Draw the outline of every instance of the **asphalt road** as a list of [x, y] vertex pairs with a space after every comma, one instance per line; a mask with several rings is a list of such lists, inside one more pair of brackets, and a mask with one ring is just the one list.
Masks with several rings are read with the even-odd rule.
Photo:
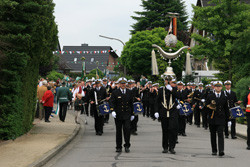
[[210, 135], [209, 131], [202, 128], [197, 128], [196, 126], [187, 124], [187, 137], [179, 136], [179, 145], [178, 143], [175, 149], [176, 153], [175, 155], [168, 153], [163, 155], [161, 145], [162, 139], [160, 123], [157, 121], [152, 121], [151, 119], [140, 116], [138, 126], [138, 136], [131, 136], [131, 144], [130, 153], [125, 153], [123, 148], [123, 153], [115, 153], [115, 127], [113, 119], [111, 117], [109, 124], [105, 124], [104, 129], [104, 134], [101, 136], [96, 136], [94, 128], [94, 119], [91, 117], [87, 117], [88, 125], [83, 126], [77, 137], [61, 152], [43, 167], [177, 167], [181, 166], [186, 167], [236, 167], [234, 166], [246, 167], [250, 167], [250, 151], [246, 149], [246, 140], [238, 138], [237, 140], [225, 139], [225, 157], [213, 156], [211, 154]]

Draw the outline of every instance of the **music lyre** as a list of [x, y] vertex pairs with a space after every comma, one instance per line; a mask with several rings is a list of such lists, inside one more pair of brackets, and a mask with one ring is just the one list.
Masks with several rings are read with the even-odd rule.
[[143, 110], [141, 109], [139, 104], [137, 104], [138, 109], [136, 110], [141, 111]]
[[241, 114], [240, 109], [235, 110], [239, 113], [237, 113], [238, 116], [242, 116], [242, 112]]
[[107, 105], [104, 105], [105, 110], [103, 111], [105, 112], [109, 112], [108, 108], [107, 110]]

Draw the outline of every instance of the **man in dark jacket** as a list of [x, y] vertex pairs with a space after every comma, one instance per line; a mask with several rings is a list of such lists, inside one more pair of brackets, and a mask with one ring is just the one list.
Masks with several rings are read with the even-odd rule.
[[[112, 93], [112, 89], [110, 85], [108, 85], [108, 79], [107, 78], [103, 78], [102, 82], [103, 80], [103, 86], [106, 90], [107, 96], [107, 100], [108, 102], [110, 98]], [[109, 119], [109, 114], [108, 114], [104, 116], [104, 123], [108, 123]]]
[[[136, 86], [135, 88], [135, 81], [131, 80], [128, 80], [128, 89], [132, 91], [133, 101], [133, 103], [138, 102], [140, 101], [139, 94], [139, 90], [138, 90]], [[135, 119], [132, 121], [131, 122], [131, 134], [134, 135], [138, 135], [137, 132], [137, 124], [139, 120], [139, 116], [137, 115], [135, 115]]]
[[161, 121], [162, 132], [163, 138], [162, 145], [163, 149], [163, 153], [167, 153], [169, 148], [169, 151], [173, 154], [175, 154], [175, 150], [174, 150], [176, 143], [178, 128], [178, 120], [179, 112], [178, 110], [180, 107], [175, 100], [179, 98], [177, 93], [177, 89], [173, 89], [169, 84], [169, 83], [172, 79], [172, 77], [170, 76], [166, 76], [165, 79], [165, 86], [159, 89], [158, 94], [156, 97], [155, 104], [155, 116], [158, 120], [159, 117]]
[[[240, 104], [241, 102], [237, 100], [236, 94], [235, 92], [231, 90], [231, 81], [228, 80], [224, 82], [224, 84], [226, 88], [226, 91], [225, 89], [224, 94], [227, 96], [228, 100], [228, 107], [231, 108], [235, 107], [235, 103]], [[231, 135], [232, 139], [236, 139], [237, 138], [236, 135], [236, 120], [234, 119], [229, 119], [231, 120], [226, 120], [225, 129], [225, 136], [227, 139], [229, 135], [228, 128], [228, 123], [226, 122], [230, 121], [231, 123]]]
[[221, 81], [217, 81], [215, 82], [214, 83], [215, 89], [215, 93], [208, 95], [208, 97], [206, 101], [206, 106], [210, 109], [209, 114], [209, 125], [211, 141], [212, 151], [212, 155], [217, 155], [217, 150], [216, 133], [218, 133], [218, 140], [219, 156], [224, 156], [224, 137], [223, 132], [225, 123], [229, 116], [229, 112], [228, 107], [227, 98], [223, 92], [221, 91], [222, 89], [222, 83]]
[[125, 141], [124, 148], [125, 146], [125, 151], [126, 153], [130, 152], [129, 147], [130, 149], [130, 122], [134, 120], [133, 111], [133, 98], [132, 91], [126, 88], [127, 79], [123, 77], [118, 80], [119, 82], [119, 89], [116, 89], [112, 94], [110, 101], [110, 108], [112, 112], [112, 116], [115, 118], [116, 130], [116, 152], [121, 152], [122, 150], [122, 130], [123, 128], [123, 132]]
[[66, 87], [66, 83], [64, 80], [62, 83], [62, 87], [58, 89], [57, 96], [57, 101], [58, 101], [60, 106], [59, 117], [62, 122], [64, 122], [66, 117], [68, 102], [72, 100], [72, 95], [69, 89], [69, 88]]
[[199, 83], [198, 87], [200, 88], [194, 91], [193, 100], [192, 99], [193, 103], [194, 112], [195, 114], [194, 113], [195, 119], [195, 124], [198, 126], [196, 127], [200, 127], [200, 118], [201, 114], [204, 114], [202, 113], [203, 107], [202, 103], [205, 102], [201, 99], [204, 94], [205, 94], [205, 90], [203, 88], [203, 83]]
[[95, 121], [95, 125], [96, 135], [102, 136], [101, 135], [103, 134], [104, 116], [100, 114], [97, 108], [98, 108], [100, 104], [102, 104], [107, 97], [106, 89], [105, 88], [101, 86], [101, 81], [102, 80], [98, 79], [94, 82], [96, 83], [96, 87], [91, 90], [90, 95], [90, 103], [93, 104], [93, 109]]

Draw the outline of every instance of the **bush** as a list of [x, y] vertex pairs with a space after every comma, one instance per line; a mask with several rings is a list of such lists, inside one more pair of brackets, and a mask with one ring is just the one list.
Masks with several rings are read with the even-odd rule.
[[63, 79], [64, 75], [64, 74], [59, 73], [55, 71], [53, 71], [49, 72], [49, 74], [45, 77], [48, 78], [50, 80], [56, 81], [58, 78]]
[[236, 94], [239, 100], [243, 101], [246, 94], [249, 92], [250, 78], [243, 78], [239, 80], [236, 84]]

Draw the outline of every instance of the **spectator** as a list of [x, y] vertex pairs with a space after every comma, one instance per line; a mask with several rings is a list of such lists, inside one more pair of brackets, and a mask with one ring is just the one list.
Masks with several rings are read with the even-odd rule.
[[51, 86], [49, 86], [48, 85], [47, 90], [44, 94], [42, 98], [43, 105], [45, 109], [45, 122], [50, 122], [49, 119], [50, 116], [53, 108], [53, 104], [54, 96], [51, 90]]

